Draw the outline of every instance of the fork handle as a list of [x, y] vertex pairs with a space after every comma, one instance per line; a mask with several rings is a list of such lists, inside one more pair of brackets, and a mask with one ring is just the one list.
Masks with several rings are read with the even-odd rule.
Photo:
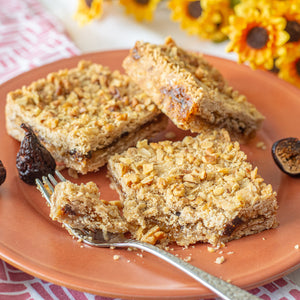
[[139, 241], [134, 240], [130, 240], [127, 242], [115, 246], [128, 247], [133, 247], [144, 250], [166, 261], [187, 274], [208, 288], [216, 294], [224, 299], [229, 300], [241, 300], [239, 299], [250, 300], [259, 299], [259, 298], [238, 287], [227, 282], [204, 271], [186, 262], [170, 253], [150, 244]]

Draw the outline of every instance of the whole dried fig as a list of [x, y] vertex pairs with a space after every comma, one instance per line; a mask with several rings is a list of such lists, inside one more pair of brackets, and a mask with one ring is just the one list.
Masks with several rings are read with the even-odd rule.
[[16, 164], [19, 174], [20, 178], [26, 183], [31, 185], [35, 185], [35, 179], [39, 178], [40, 179], [44, 176], [55, 173], [56, 163], [54, 159], [48, 150], [42, 145], [30, 126], [21, 123], [21, 128], [25, 130], [25, 134], [24, 138], [21, 143], [20, 149], [17, 155]]
[[6, 170], [1, 160], [0, 161], [0, 184], [1, 186], [4, 182], [6, 178]]
[[300, 176], [300, 140], [291, 137], [291, 138], [282, 139], [274, 143], [272, 147], [272, 152], [273, 158], [276, 163], [281, 170], [287, 174], [291, 176], [296, 176], [294, 177]]

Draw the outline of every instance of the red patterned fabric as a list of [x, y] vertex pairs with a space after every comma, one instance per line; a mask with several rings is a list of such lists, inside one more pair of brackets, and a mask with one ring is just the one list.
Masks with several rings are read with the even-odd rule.
[[[73, 290], [50, 283], [47, 282], [25, 273], [0, 260], [0, 300], [11, 299], [20, 300], [35, 299], [40, 299], [51, 300], [55, 299], [66, 300], [112, 300], [111, 298], [107, 298]], [[262, 299], [269, 300], [300, 300], [300, 290], [296, 285], [287, 278], [282, 278], [262, 287], [256, 288], [251, 290], [250, 293]], [[212, 300], [218, 300], [216, 299], [209, 299]]]
[[[58, 21], [43, 8], [37, 0], [0, 0], [0, 83], [32, 68], [63, 58], [72, 56], [80, 53], [79, 49], [71, 41]], [[75, 300], [107, 300], [108, 298], [93, 295], [73, 290], [50, 283], [41, 280], [23, 272], [0, 260], [0, 300], [55, 299], [66, 300], [70, 299]], [[300, 289], [287, 278], [282, 278], [262, 287], [253, 289], [251, 293], [265, 300], [300, 300]]]
[[44, 9], [38, 1], [34, 0], [0, 0], [0, 83], [16, 76], [17, 75], [30, 69], [59, 59], [72, 56], [80, 53], [80, 51], [68, 37], [60, 23], [50, 14]]

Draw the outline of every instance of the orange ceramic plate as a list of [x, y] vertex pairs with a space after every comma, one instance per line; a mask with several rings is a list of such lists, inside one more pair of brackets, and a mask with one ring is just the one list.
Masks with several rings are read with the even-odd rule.
[[[121, 63], [127, 52], [123, 50], [88, 54], [60, 61], [32, 70], [7, 82], [0, 87], [1, 100], [0, 113], [0, 158], [6, 166], [8, 175], [6, 181], [0, 188], [0, 257], [16, 267], [45, 280], [71, 288], [104, 296], [145, 298], [158, 297], [185, 298], [211, 295], [210, 291], [183, 273], [150, 254], [144, 253], [142, 258], [135, 252], [130, 252], [124, 249], [106, 249], [94, 248], [80, 244], [72, 238], [58, 223], [54, 222], [48, 217], [49, 211], [45, 201], [34, 187], [26, 185], [18, 177], [15, 162], [16, 155], [20, 144], [6, 134], [4, 114], [5, 100], [7, 93], [59, 69], [73, 67], [82, 59], [86, 59], [109, 66], [114, 69], [121, 69]], [[228, 243], [222, 250], [223, 254], [208, 252], [206, 244], [200, 244], [184, 249], [175, 246], [173, 252], [183, 258], [191, 257], [191, 264], [244, 288], [249, 289], [272, 281], [297, 268], [300, 263], [300, 251], [293, 246], [300, 243], [300, 179], [291, 178], [279, 171], [271, 157], [271, 144], [282, 137], [299, 137], [300, 119], [300, 90], [265, 72], [251, 70], [247, 67], [215, 57], [206, 58], [221, 71], [230, 84], [246, 95], [266, 117], [263, 127], [256, 138], [249, 144], [242, 146], [250, 161], [259, 168], [259, 173], [264, 177], [266, 182], [271, 183], [278, 194], [280, 227]], [[99, 185], [104, 199], [110, 200], [118, 197], [116, 193], [109, 188], [109, 182], [105, 175], [107, 170], [103, 168], [99, 172], [80, 177], [76, 182], [86, 182], [93, 179]], [[177, 133], [177, 140], [190, 133], [177, 130], [171, 123], [168, 129]], [[220, 254], [227, 260], [219, 266], [213, 262]], [[262, 140], [266, 146], [266, 150], [258, 149], [255, 144]], [[120, 255], [120, 259], [116, 261], [112, 258], [116, 254]], [[165, 131], [158, 137], [163, 140]]]

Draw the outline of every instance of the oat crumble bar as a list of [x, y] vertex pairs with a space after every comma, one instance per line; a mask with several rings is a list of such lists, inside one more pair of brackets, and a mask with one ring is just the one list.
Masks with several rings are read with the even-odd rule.
[[97, 186], [94, 182], [90, 182], [79, 185], [68, 181], [58, 183], [55, 187], [54, 193], [51, 195], [50, 216], [53, 220], [67, 224], [74, 228], [83, 229], [94, 231], [101, 230], [105, 232], [119, 233], [123, 233], [128, 231], [127, 223], [121, 215], [120, 211], [121, 207], [120, 201], [115, 201], [107, 202], [100, 199], [100, 192]]
[[167, 124], [167, 119], [152, 102], [150, 98], [131, 81], [127, 75], [122, 74], [118, 71], [112, 71], [108, 68], [101, 65], [81, 60], [76, 68], [62, 70], [49, 74], [46, 78], [38, 80], [29, 85], [8, 94], [6, 106], [6, 125], [8, 133], [19, 141], [23, 139], [23, 132], [20, 128], [20, 123], [25, 123], [31, 126], [41, 141], [51, 153], [56, 161], [82, 174], [97, 170], [106, 163], [109, 155], [126, 150], [129, 146], [134, 146], [138, 140], [147, 138], [165, 128]]
[[256, 132], [260, 127], [264, 118], [256, 109], [252, 104], [247, 101], [246, 97], [228, 85], [219, 71], [208, 63], [202, 55], [197, 53], [188, 52], [177, 46], [171, 38], [167, 38], [164, 45], [157, 45], [137, 41], [135, 45], [130, 51], [130, 53], [124, 61], [123, 66], [127, 73], [147, 94], [151, 96], [156, 105], [180, 128], [186, 130], [190, 130], [194, 132], [201, 132], [202, 128], [209, 126], [225, 128], [232, 134], [239, 138], [245, 139], [254, 136]]
[[118, 193], [123, 204], [123, 214], [128, 222], [135, 226], [136, 231], [132, 233], [136, 239], [143, 239], [145, 233], [149, 234], [153, 228], [160, 233], [161, 243], [175, 242], [179, 245], [186, 246], [200, 241], [209, 243], [215, 246], [228, 241], [276, 227], [277, 223], [276, 216], [277, 208], [276, 194], [273, 190], [271, 185], [267, 185], [250, 163], [246, 161], [246, 154], [240, 150], [239, 142], [231, 142], [229, 134], [224, 128], [220, 130], [205, 130], [195, 138], [188, 136], [181, 141], [174, 142], [166, 141], [155, 143], [149, 143], [145, 140], [138, 142], [137, 146], [129, 149], [123, 153], [112, 156], [108, 162], [109, 175]]

